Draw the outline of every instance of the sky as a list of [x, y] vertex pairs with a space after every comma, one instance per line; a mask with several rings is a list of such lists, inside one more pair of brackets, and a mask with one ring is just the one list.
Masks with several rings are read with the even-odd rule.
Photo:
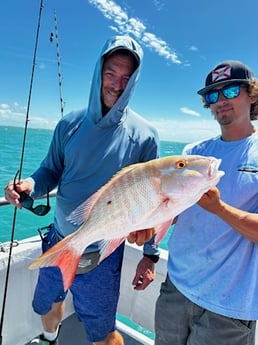
[[[0, 125], [18, 126], [23, 127], [27, 118], [29, 127], [36, 128], [54, 129], [62, 115], [61, 111], [60, 92], [63, 100], [63, 114], [87, 107], [90, 85], [96, 61], [107, 38], [115, 35], [128, 34], [139, 42], [145, 53], [140, 77], [129, 104], [131, 108], [143, 116], [156, 127], [162, 140], [190, 142], [216, 135], [220, 132], [219, 127], [208, 109], [203, 108], [200, 97], [196, 92], [204, 86], [206, 76], [213, 67], [222, 61], [230, 59], [239, 60], [250, 66], [258, 77], [258, 49], [257, 0], [220, 0], [214, 1], [198, 0], [64, 0], [10, 0], [0, 2]], [[51, 31], [55, 38], [50, 41]], [[39, 41], [36, 47], [37, 32]]]

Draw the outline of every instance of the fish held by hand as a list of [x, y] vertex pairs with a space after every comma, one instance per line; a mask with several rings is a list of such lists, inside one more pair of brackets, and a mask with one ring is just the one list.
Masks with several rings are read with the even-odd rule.
[[198, 201], [205, 192], [218, 183], [224, 172], [219, 170], [221, 160], [217, 158], [194, 155], [177, 155], [156, 159], [143, 163], [134, 164], [122, 169], [101, 188], [77, 208], [66, 219], [79, 226], [78, 230], [69, 235], [32, 262], [28, 268], [32, 269], [50, 266], [58, 266], [62, 273], [65, 291], [71, 286], [82, 254], [89, 245], [97, 241], [101, 241], [100, 257], [99, 263], [112, 253], [126, 238], [132, 232], [146, 229], [155, 228], [155, 244], [158, 244], [165, 235], [175, 217]]

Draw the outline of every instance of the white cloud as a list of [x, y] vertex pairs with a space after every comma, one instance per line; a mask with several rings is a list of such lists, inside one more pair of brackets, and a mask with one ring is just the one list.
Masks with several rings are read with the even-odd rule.
[[220, 133], [219, 127], [216, 121], [212, 119], [210, 120], [198, 120], [180, 121], [174, 120], [161, 119], [155, 120], [150, 122], [157, 128], [161, 140], [180, 142], [186, 143], [193, 142], [204, 139], [216, 136]]
[[157, 10], [159, 11], [164, 7], [164, 3], [158, 0], [153, 0], [153, 3]]
[[[178, 64], [182, 63], [174, 50], [170, 48], [167, 42], [158, 37], [153, 33], [147, 32], [146, 26], [144, 24], [140, 19], [132, 17], [133, 18], [129, 18], [125, 10], [124, 10], [112, 0], [88, 0], [90, 4], [91, 4], [101, 11], [104, 16], [108, 19], [112, 20], [113, 22], [112, 26], [110, 26], [114, 31], [119, 32], [125, 34], [132, 34], [147, 47], [153, 50], [161, 56], [173, 63]], [[116, 24], [116, 26], [113, 25]]]
[[195, 46], [193, 45], [189, 47], [189, 50], [194, 51], [198, 51], [198, 48]]
[[[221, 134], [220, 128], [216, 120], [211, 118], [207, 120], [195, 119], [190, 120], [186, 121], [179, 121], [175, 120], [165, 119], [154, 120], [150, 121], [155, 127], [158, 131], [161, 140], [171, 141], [176, 142], [189, 143], [214, 137]], [[258, 121], [253, 121], [252, 123], [258, 131]]]
[[2, 103], [4, 104], [0, 104], [0, 109], [4, 110], [9, 109], [9, 106], [10, 105], [6, 104]]
[[[18, 103], [16, 101], [13, 106], [6, 104], [0, 104], [0, 122], [1, 126], [10, 126], [23, 127], [25, 126], [26, 114], [26, 110], [24, 107], [20, 107]], [[38, 116], [30, 116], [29, 121], [29, 127], [33, 128], [54, 129], [57, 123], [57, 121], [51, 121], [45, 118]]]
[[42, 62], [38, 64], [38, 68], [42, 70], [44, 70], [46, 67], [45, 63]]
[[180, 110], [182, 113], [193, 116], [199, 117], [200, 115], [201, 114], [193, 110], [186, 107], [181, 107]]
[[[192, 142], [212, 137], [219, 135], [220, 129], [215, 119], [205, 120], [197, 118], [186, 121], [181, 121], [166, 119], [149, 120], [158, 131], [161, 140], [165, 140], [170, 141], [186, 143]], [[0, 122], [1, 126], [9, 126], [24, 127], [25, 125], [26, 111], [19, 111], [14, 107], [7, 104], [0, 104]], [[30, 116], [29, 121], [29, 128], [54, 129], [58, 121], [59, 120], [52, 120], [39, 116]], [[258, 123], [253, 122], [254, 126], [258, 129]]]
[[179, 59], [176, 53], [170, 49], [165, 41], [157, 37], [153, 34], [148, 32], [144, 32], [143, 34], [142, 41], [146, 46], [151, 48], [159, 54], [159, 55], [164, 57], [172, 62], [176, 64], [180, 64], [182, 63]]

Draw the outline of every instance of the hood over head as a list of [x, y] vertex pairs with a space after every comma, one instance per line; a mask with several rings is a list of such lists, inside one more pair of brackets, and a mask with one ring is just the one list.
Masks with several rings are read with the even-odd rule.
[[[104, 46], [96, 63], [91, 86], [87, 115], [90, 120], [94, 123], [101, 127], [107, 127], [114, 124], [119, 122], [122, 118], [124, 114], [124, 111], [128, 104], [134, 87], [139, 77], [143, 56], [143, 51], [139, 44], [135, 40], [128, 36], [114, 36], [107, 40]], [[107, 114], [103, 118], [102, 114], [101, 97], [101, 75], [104, 58], [107, 54], [111, 54], [115, 51], [120, 49], [125, 49], [130, 51], [135, 58], [138, 63], [138, 66], [133, 73], [130, 78], [127, 84], [125, 89], [117, 101]]]

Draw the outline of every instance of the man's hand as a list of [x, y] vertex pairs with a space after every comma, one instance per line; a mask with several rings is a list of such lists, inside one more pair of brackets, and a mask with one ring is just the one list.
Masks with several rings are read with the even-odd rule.
[[136, 273], [134, 278], [132, 284], [133, 285], [135, 290], [144, 290], [155, 278], [155, 271], [154, 264], [151, 259], [148, 258], [144, 256], [138, 264], [136, 269]]
[[[9, 182], [5, 188], [4, 187], [5, 198], [9, 203], [19, 208], [22, 208], [22, 205], [20, 203], [20, 196], [14, 189], [14, 181], [9, 181]], [[18, 192], [25, 192], [29, 194], [31, 192], [32, 188], [29, 182], [25, 180], [20, 180], [20, 181], [16, 183], [16, 188]]]
[[199, 201], [198, 200], [198, 205], [200, 206], [206, 210], [214, 214], [216, 214], [221, 210], [223, 203], [221, 199], [220, 198], [220, 193], [217, 187], [213, 187], [205, 193], [203, 195]]
[[151, 239], [155, 233], [155, 228], [150, 228], [152, 229], [146, 229], [138, 231], [131, 232], [128, 236], [127, 239], [129, 243], [135, 243], [139, 246], [143, 245], [143, 244]]

